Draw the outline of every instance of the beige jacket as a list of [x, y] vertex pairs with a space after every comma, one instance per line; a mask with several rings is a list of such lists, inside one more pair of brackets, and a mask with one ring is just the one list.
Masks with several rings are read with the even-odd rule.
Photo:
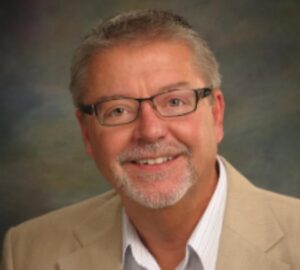
[[[11, 229], [6, 236], [1, 270], [98, 270], [103, 269], [108, 270], [121, 269], [121, 244], [122, 240], [120, 212], [121, 206], [119, 197], [112, 191], [98, 197], [54, 212], [27, 222]], [[300, 270], [300, 201], [259, 189], [253, 186], [228, 163], [224, 161], [228, 176], [228, 195], [217, 266], [217, 270]]]

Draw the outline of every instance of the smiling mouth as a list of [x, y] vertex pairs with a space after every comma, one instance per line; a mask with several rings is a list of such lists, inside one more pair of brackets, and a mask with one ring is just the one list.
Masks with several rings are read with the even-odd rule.
[[175, 156], [165, 156], [167, 157], [162, 157], [152, 158], [142, 159], [132, 160], [131, 163], [141, 165], [159, 165], [175, 159], [177, 157]]

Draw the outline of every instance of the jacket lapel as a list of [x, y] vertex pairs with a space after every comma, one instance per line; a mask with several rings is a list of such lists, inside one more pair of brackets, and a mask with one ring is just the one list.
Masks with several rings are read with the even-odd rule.
[[252, 269], [261, 270], [286, 270], [290, 269], [289, 265], [283, 262], [274, 259], [268, 255], [268, 250], [273, 246], [279, 243], [284, 236], [277, 221], [273, 215], [271, 210], [260, 190], [251, 184], [230, 165], [223, 159], [225, 165], [228, 177], [228, 187], [227, 204], [225, 209], [224, 224], [220, 242], [220, 246], [217, 266], [217, 270], [232, 270], [239, 269], [248, 270]]
[[59, 260], [57, 265], [59, 270], [78, 270], [87, 269], [91, 270], [108, 269], [121, 269], [122, 261], [122, 252], [121, 250], [122, 246], [121, 223], [121, 206], [118, 196], [110, 200], [94, 212], [79, 226], [74, 229], [74, 236], [80, 247], [70, 254]]
[[256, 247], [250, 242], [234, 231], [230, 227], [225, 227], [224, 229], [217, 265], [217, 270], [254, 270], [289, 270], [290, 266], [282, 262], [269, 257], [265, 252]]

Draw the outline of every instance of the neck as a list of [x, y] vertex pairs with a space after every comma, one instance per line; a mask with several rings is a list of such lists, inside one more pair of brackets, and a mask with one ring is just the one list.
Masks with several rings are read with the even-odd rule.
[[195, 184], [179, 202], [172, 206], [161, 209], [153, 209], [144, 207], [127, 198], [123, 202], [125, 210], [128, 216], [144, 244], [155, 258], [161, 267], [161, 269], [174, 269], [183, 259], [185, 255], [185, 251], [188, 240], [207, 207], [215, 189], [217, 182], [217, 172], [215, 171], [212, 177], [210, 177], [211, 180], [202, 185], [199, 183]]

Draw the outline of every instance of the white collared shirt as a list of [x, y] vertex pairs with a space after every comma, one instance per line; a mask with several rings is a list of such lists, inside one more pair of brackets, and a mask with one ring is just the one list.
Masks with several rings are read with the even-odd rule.
[[[189, 239], [186, 248], [186, 252], [184, 260], [176, 267], [176, 270], [215, 270], [222, 227], [227, 193], [227, 175], [222, 161], [218, 157], [219, 173], [219, 177], [217, 186], [211, 199], [203, 215], [196, 226]], [[161, 270], [155, 259], [141, 241], [136, 231], [130, 221], [124, 210], [123, 211], [122, 219], [123, 223], [123, 270]]]

